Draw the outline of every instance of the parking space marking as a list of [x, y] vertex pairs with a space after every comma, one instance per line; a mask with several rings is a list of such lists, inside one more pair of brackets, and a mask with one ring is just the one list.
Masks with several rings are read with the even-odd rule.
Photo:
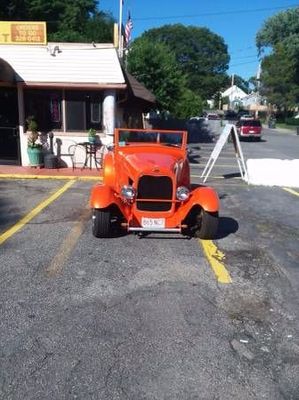
[[70, 254], [75, 246], [84, 230], [86, 221], [90, 218], [90, 209], [88, 204], [73, 227], [69, 233], [63, 241], [59, 249], [54, 258], [46, 270], [47, 276], [52, 277], [59, 274], [62, 270], [66, 260], [68, 259]]
[[204, 253], [209, 262], [210, 265], [219, 283], [223, 283], [225, 284], [232, 283], [232, 280], [229, 273], [226, 268], [223, 262], [222, 262], [225, 257], [224, 253], [221, 252], [213, 242], [214, 241], [208, 240], [198, 240], [201, 245], [204, 251]]
[[[226, 164], [221, 165], [217, 164], [216, 163], [215, 168], [217, 167], [232, 168], [236, 168], [237, 166], [236, 164], [232, 165], [227, 164], [225, 165]], [[198, 164], [193, 163], [189, 165], [192, 167], [202, 168], [203, 166], [204, 165], [200, 165]]]
[[[224, 176], [209, 176], [209, 178], [218, 179], [229, 179]], [[241, 178], [242, 177], [237, 177], [233, 176], [235, 177], [230, 177], [229, 180], [241, 180], [245, 182], [243, 183], [246, 183], [246, 186], [247, 184], [247, 182], [246, 182]], [[202, 176], [200, 175], [191, 174], [190, 177], [198, 178], [202, 178]]]
[[14, 225], [2, 234], [0, 236], [0, 245], [4, 243], [7, 240], [13, 235], [21, 229], [44, 209], [50, 204], [63, 194], [66, 191], [77, 181], [75, 180], [70, 180], [58, 190], [45, 200], [43, 201], [32, 210], [26, 215], [22, 218]]
[[51, 180], [91, 180], [93, 181], [102, 180], [102, 176], [78, 176], [60, 175], [62, 176], [56, 175], [36, 175], [16, 174], [0, 174], [0, 180], [3, 179], [30, 179]]
[[284, 190], [296, 196], [299, 196], [299, 192], [296, 192], [295, 190], [288, 188], [283, 188]]

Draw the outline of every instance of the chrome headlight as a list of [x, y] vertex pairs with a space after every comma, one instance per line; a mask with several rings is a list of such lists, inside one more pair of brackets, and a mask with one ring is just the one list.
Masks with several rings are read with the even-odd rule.
[[121, 188], [121, 194], [125, 199], [132, 200], [136, 195], [136, 191], [132, 186], [126, 185]]
[[183, 201], [187, 200], [189, 198], [190, 192], [188, 188], [183, 186], [181, 186], [177, 188], [176, 192], [176, 196], [178, 200]]

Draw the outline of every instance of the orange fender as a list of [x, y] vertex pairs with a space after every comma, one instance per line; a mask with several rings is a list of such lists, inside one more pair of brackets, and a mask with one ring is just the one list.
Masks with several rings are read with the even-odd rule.
[[97, 184], [92, 188], [90, 200], [90, 207], [98, 209], [105, 208], [113, 204], [117, 203], [116, 198], [112, 190], [109, 186]]
[[215, 212], [219, 211], [220, 205], [220, 203], [219, 198], [215, 190], [210, 187], [208, 187], [202, 186], [204, 187], [199, 187], [193, 190], [192, 193], [190, 200], [193, 204], [191, 206], [199, 204], [205, 211], [211, 212]]
[[108, 186], [113, 187], [115, 186], [115, 178], [116, 172], [115, 174], [115, 169], [114, 162], [115, 164], [114, 155], [111, 153], [107, 153], [105, 156], [103, 168], [103, 183]]

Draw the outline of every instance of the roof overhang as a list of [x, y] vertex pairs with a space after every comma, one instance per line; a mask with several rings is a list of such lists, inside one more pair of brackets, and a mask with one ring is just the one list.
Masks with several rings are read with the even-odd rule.
[[127, 84], [116, 84], [94, 83], [79, 83], [59, 82], [18, 82], [18, 86], [20, 86], [30, 88], [45, 88], [78, 89], [91, 89], [95, 90], [100, 89], [114, 89], [123, 90], [127, 88]]

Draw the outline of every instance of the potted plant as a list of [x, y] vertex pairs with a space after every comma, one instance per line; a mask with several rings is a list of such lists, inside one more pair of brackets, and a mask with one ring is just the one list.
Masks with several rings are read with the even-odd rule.
[[38, 143], [39, 135], [38, 130], [38, 126], [34, 116], [31, 116], [26, 119], [27, 124], [27, 151], [31, 167], [32, 166], [39, 166], [43, 165], [43, 159], [42, 144]]
[[88, 131], [88, 141], [91, 143], [95, 143], [96, 141], [96, 130], [92, 128], [91, 127]]

